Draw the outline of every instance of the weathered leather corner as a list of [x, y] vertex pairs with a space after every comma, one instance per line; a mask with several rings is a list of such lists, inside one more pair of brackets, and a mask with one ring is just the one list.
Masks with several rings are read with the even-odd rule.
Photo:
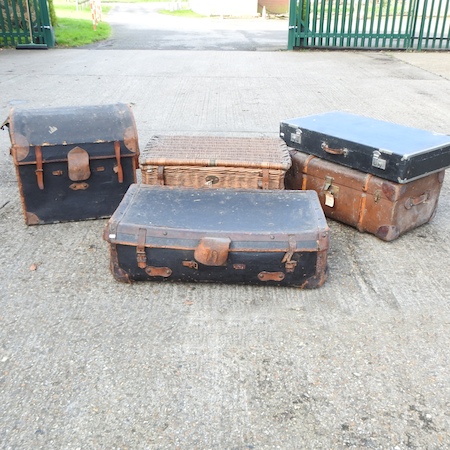
[[12, 133], [11, 138], [12, 145], [11, 148], [11, 153], [13, 157], [15, 162], [19, 162], [25, 160], [29, 154], [30, 150], [30, 145], [28, 139], [24, 135], [16, 133]]
[[125, 129], [123, 139], [125, 147], [132, 152], [137, 154], [139, 153], [138, 138], [136, 134], [136, 131], [134, 127], [129, 127]]
[[30, 212], [26, 212], [26, 224], [29, 225], [37, 225], [41, 223], [40, 219], [39, 218], [36, 214]]

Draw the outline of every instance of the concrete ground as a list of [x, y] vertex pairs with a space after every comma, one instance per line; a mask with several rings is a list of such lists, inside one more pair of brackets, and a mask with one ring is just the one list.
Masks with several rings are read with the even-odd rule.
[[157, 50], [192, 50], [261, 51], [268, 50], [273, 51], [287, 49], [288, 22], [286, 19], [274, 18], [270, 20], [264, 20], [260, 18], [247, 18], [219, 17], [215, 16], [195, 18], [178, 17], [157, 13], [161, 9], [171, 9], [171, 3], [131, 3], [116, 4], [112, 10], [108, 13], [107, 20], [113, 29], [112, 37], [108, 40], [86, 46], [86, 48], [134, 50], [138, 49]]
[[[1, 449], [446, 449], [450, 447], [450, 321], [448, 264], [450, 259], [450, 182], [445, 180], [434, 220], [389, 244], [331, 220], [330, 278], [318, 290], [202, 284], [140, 283], [126, 285], [115, 282], [109, 271], [108, 245], [101, 239], [106, 220], [26, 227], [23, 220], [15, 172], [9, 149], [8, 131], [0, 132], [0, 443]], [[77, 50], [22, 51], [0, 50], [0, 115], [5, 119], [11, 106], [41, 107], [126, 102], [132, 103], [142, 149], [153, 134], [198, 133], [228, 135], [277, 136], [280, 120], [337, 109], [444, 133], [450, 133], [450, 53], [409, 53], [350, 51], [285, 51]]]

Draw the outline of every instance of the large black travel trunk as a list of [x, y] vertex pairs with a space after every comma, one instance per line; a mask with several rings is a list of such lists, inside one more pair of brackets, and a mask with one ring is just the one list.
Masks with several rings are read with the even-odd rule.
[[105, 228], [104, 239], [110, 243], [112, 272], [117, 280], [125, 282], [147, 280], [196, 282], [201, 281], [301, 287], [312, 288], [322, 285], [327, 276], [327, 254], [329, 243], [329, 230], [316, 191], [199, 189], [133, 184]]
[[283, 120], [280, 124], [280, 136], [288, 146], [333, 162], [392, 181], [399, 183], [406, 183], [446, 168], [450, 166], [450, 136], [347, 113], [343, 112], [330, 112], [322, 114]]
[[7, 121], [11, 142], [11, 152], [15, 165], [25, 219], [27, 225], [110, 217], [119, 204], [130, 184], [135, 183], [139, 152], [137, 132], [133, 115], [129, 105], [119, 103], [110, 105], [46, 108], [12, 108]]

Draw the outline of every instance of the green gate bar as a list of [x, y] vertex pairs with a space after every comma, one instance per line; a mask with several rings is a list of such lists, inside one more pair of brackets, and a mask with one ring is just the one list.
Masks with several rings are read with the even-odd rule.
[[388, 49], [450, 49], [449, 0], [291, 0], [290, 7], [288, 48], [365, 48]]
[[47, 0], [29, 0], [30, 18], [28, 14], [27, 0], [0, 0], [0, 47], [5, 47], [21, 45], [30, 43], [30, 29], [33, 44], [44, 44], [50, 48], [54, 47], [55, 41], [53, 29], [51, 25]]
[[0, 29], [1, 33], [0, 36], [1, 40], [0, 45], [5, 46], [13, 46], [24, 38], [29, 37], [29, 33], [27, 25], [28, 17], [23, 2], [12, 0], [5, 0], [1, 2], [0, 17]]

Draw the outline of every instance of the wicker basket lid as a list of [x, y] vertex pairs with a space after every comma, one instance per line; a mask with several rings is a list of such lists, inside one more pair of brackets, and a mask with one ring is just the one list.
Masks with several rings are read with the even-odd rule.
[[211, 166], [246, 167], [261, 167], [287, 170], [291, 165], [291, 159], [286, 144], [280, 138], [258, 137], [233, 137], [211, 136], [153, 136], [146, 146], [139, 161], [144, 165], [188, 165]]

